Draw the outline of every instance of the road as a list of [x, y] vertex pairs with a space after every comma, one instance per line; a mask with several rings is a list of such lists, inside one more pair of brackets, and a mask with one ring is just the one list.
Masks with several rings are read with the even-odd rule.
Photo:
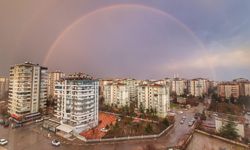
[[[202, 105], [197, 106], [199, 107], [189, 109], [188, 111], [182, 111], [185, 113], [176, 115], [176, 122], [174, 126], [167, 135], [164, 135], [156, 140], [152, 139], [145, 140], [125, 141], [116, 143], [110, 142], [112, 143], [98, 143], [78, 146], [74, 145], [67, 144], [63, 144], [59, 147], [53, 147], [51, 144], [51, 140], [44, 136], [33, 131], [32, 129], [38, 125], [38, 124], [26, 126], [16, 129], [6, 128], [0, 127], [0, 137], [8, 140], [9, 142], [4, 148], [11, 150], [50, 150], [85, 150], [83, 149], [90, 150], [105, 150], [116, 149], [129, 150], [134, 149], [132, 150], [155, 149], [166, 149], [166, 147], [175, 146], [178, 142], [185, 134], [189, 132], [191, 128], [188, 126], [188, 122], [193, 118], [194, 113], [202, 110]], [[186, 115], [187, 118], [183, 125], [179, 123], [183, 115]], [[0, 149], [1, 150], [1, 145]]]

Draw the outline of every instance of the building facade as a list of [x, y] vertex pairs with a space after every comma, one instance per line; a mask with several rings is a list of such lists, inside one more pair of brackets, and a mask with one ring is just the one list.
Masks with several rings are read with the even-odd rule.
[[55, 116], [59, 119], [61, 124], [67, 125], [72, 127], [73, 131], [78, 133], [85, 130], [92, 128], [98, 125], [99, 93], [99, 84], [98, 80], [95, 80], [91, 77], [81, 73], [77, 73], [79, 74], [75, 74], [65, 77], [58, 81], [56, 81], [55, 88], [55, 94], [57, 101], [57, 107], [55, 111]]
[[244, 83], [244, 96], [250, 96], [250, 83], [248, 82], [249, 83]]
[[61, 78], [65, 76], [65, 75], [64, 73], [59, 71], [54, 71], [56, 72], [49, 72], [48, 75], [48, 96], [53, 97], [54, 97], [55, 87], [55, 83], [56, 81], [61, 79]]
[[0, 77], [0, 100], [4, 99], [8, 97], [9, 79], [4, 77]]
[[176, 93], [177, 96], [180, 96], [185, 94], [185, 90], [187, 89], [187, 84], [186, 80], [178, 78], [174, 78], [172, 81], [172, 89], [171, 87], [172, 90], [171, 91], [175, 93]]
[[49, 70], [45, 67], [39, 66], [38, 64], [34, 64], [27, 62], [26, 63], [13, 66], [10, 68], [9, 87], [9, 96], [8, 111], [11, 115], [14, 118], [18, 120], [18, 119], [22, 118], [22, 121], [24, 116], [28, 118], [25, 119], [27, 120], [33, 116], [37, 116], [36, 115], [32, 115], [43, 111], [46, 109], [47, 93], [47, 85], [48, 75], [47, 70]]
[[130, 104], [130, 100], [129, 89], [127, 85], [126, 84], [118, 83], [111, 83], [104, 86], [104, 103], [111, 106], [122, 107], [131, 105]]
[[209, 83], [210, 82], [206, 79], [200, 78], [195, 79], [189, 80], [189, 91], [190, 95], [197, 97], [203, 96], [204, 95], [208, 93]]
[[144, 110], [151, 109], [156, 110], [158, 116], [161, 117], [166, 117], [167, 113], [170, 109], [170, 91], [169, 86], [165, 85], [155, 84], [143, 84], [138, 86], [138, 107], [142, 107]]
[[223, 82], [225, 83], [220, 83], [218, 86], [218, 96], [220, 96], [220, 97], [228, 99], [233, 96], [235, 98], [239, 98], [240, 94], [240, 88], [239, 84], [231, 82]]

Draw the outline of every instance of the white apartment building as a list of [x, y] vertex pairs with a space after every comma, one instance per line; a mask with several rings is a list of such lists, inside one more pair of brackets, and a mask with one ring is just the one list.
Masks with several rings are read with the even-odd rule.
[[119, 82], [122, 83], [126, 85], [128, 89], [129, 96], [129, 100], [130, 102], [132, 101], [136, 101], [137, 99], [137, 86], [139, 85], [139, 81], [138, 81], [134, 79], [124, 79]]
[[55, 83], [56, 81], [61, 79], [61, 78], [65, 76], [65, 75], [64, 73], [59, 71], [54, 71], [56, 72], [49, 72], [48, 75], [48, 96], [54, 97]]
[[130, 101], [129, 88], [126, 84], [120, 83], [109, 83], [104, 86], [104, 103], [108, 105], [113, 106], [121, 107], [128, 106], [130, 105]]
[[99, 84], [98, 80], [95, 80], [91, 77], [82, 73], [77, 73], [79, 74], [74, 74], [64, 78], [56, 82], [55, 87], [55, 94], [57, 101], [57, 107], [55, 111], [55, 116], [59, 119], [62, 126], [64, 125], [70, 127], [71, 127], [72, 131], [78, 133], [85, 130], [92, 128], [98, 125], [99, 92]]
[[225, 83], [220, 83], [218, 86], [218, 95], [221, 97], [228, 99], [232, 96], [235, 98], [238, 98], [240, 95], [240, 85], [238, 83], [230, 82], [223, 82]]
[[4, 77], [0, 77], [0, 100], [7, 97], [9, 85], [9, 79]]
[[196, 97], [203, 96], [203, 95], [208, 93], [209, 83], [207, 79], [199, 78], [195, 79], [193, 79], [189, 81], [189, 93], [194, 96]]
[[177, 97], [178, 96], [185, 94], [185, 89], [187, 89], [187, 87], [186, 80], [178, 78], [174, 78], [172, 81], [172, 92], [176, 93]]
[[32, 119], [30, 118], [37, 116], [34, 114], [39, 114], [40, 111], [44, 111], [46, 107], [47, 93], [47, 85], [48, 75], [47, 70], [49, 70], [45, 67], [39, 66], [38, 64], [34, 64], [27, 62], [23, 64], [18, 64], [10, 68], [9, 87], [9, 96], [8, 111], [11, 115], [14, 118], [18, 120], [21, 116], [23, 120], [27, 119], [25, 120]]
[[245, 83], [244, 86], [244, 95], [246, 96], [250, 96], [250, 83]]
[[166, 117], [167, 113], [170, 109], [170, 89], [168, 85], [152, 84], [143, 84], [138, 86], [138, 107], [142, 107], [141, 106], [146, 110], [147, 109], [154, 109], [157, 111], [157, 115], [160, 117]]

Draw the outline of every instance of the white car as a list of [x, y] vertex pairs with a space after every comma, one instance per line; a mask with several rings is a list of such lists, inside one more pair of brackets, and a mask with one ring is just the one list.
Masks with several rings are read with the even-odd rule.
[[108, 132], [108, 129], [104, 128], [101, 128], [100, 131], [104, 132]]
[[179, 114], [183, 114], [183, 111], [179, 111]]
[[53, 140], [51, 141], [53, 142], [51, 142], [53, 146], [60, 146], [60, 141], [59, 141], [55, 139]]
[[35, 120], [36, 123], [39, 122], [43, 121], [45, 119], [42, 118], [40, 119]]
[[2, 146], [7, 144], [9, 142], [5, 139], [0, 139], [0, 145], [2, 145]]
[[186, 118], [186, 116], [181, 116], [183, 117], [181, 118], [185, 120]]
[[189, 121], [188, 124], [188, 126], [191, 126], [195, 123], [193, 121]]
[[250, 112], [247, 112], [247, 115], [250, 115]]

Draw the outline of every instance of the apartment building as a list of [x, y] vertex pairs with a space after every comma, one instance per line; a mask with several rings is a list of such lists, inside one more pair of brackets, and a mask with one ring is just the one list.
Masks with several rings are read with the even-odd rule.
[[193, 96], [198, 97], [203, 96], [203, 95], [208, 93], [209, 83], [210, 82], [206, 79], [201, 78], [197, 78], [195, 79], [189, 80], [189, 93]]
[[246, 83], [244, 83], [244, 96], [250, 96], [250, 82]]
[[126, 84], [120, 83], [109, 83], [104, 86], [104, 103], [111, 106], [121, 107], [128, 106], [130, 105], [130, 101], [129, 88]]
[[183, 79], [178, 78], [174, 78], [172, 81], [171, 92], [177, 93], [175, 94], [178, 96], [185, 94], [185, 90], [187, 89], [187, 81]]
[[92, 128], [98, 125], [99, 91], [99, 81], [94, 79], [86, 74], [80, 73], [76, 73], [63, 78], [55, 83], [55, 96], [57, 100], [57, 107], [55, 111], [55, 116], [59, 119], [62, 126], [70, 126], [73, 131], [78, 133], [85, 130]]
[[4, 77], [0, 77], [0, 100], [1, 100], [8, 97], [9, 79]]
[[8, 111], [14, 119], [21, 121], [27, 121], [30, 119], [34, 119], [34, 117], [36, 117], [40, 115], [39, 111], [40, 112], [44, 111], [46, 107], [47, 95], [47, 87], [48, 75], [47, 70], [49, 70], [45, 67], [40, 66], [37, 64], [33, 64], [29, 62], [25, 62], [24, 64], [19, 64], [15, 65], [10, 68], [9, 87], [9, 96]]
[[55, 83], [56, 81], [61, 79], [61, 78], [65, 76], [65, 75], [64, 73], [59, 71], [54, 71], [56, 72], [49, 72], [48, 75], [48, 96], [54, 97], [55, 89]]
[[138, 107], [142, 107], [146, 110], [147, 109], [155, 109], [159, 117], [165, 117], [170, 109], [170, 90], [168, 85], [152, 84], [143, 84], [138, 86]]
[[139, 81], [138, 81], [134, 79], [122, 79], [124, 80], [120, 80], [119, 82], [126, 85], [128, 90], [129, 95], [129, 99], [130, 103], [132, 101], [137, 101], [137, 86], [139, 85]]
[[220, 83], [218, 86], [218, 94], [220, 97], [227, 98], [227, 99], [231, 97], [232, 95], [234, 98], [238, 98], [240, 95], [240, 88], [239, 84], [232, 82], [223, 82], [225, 83]]

